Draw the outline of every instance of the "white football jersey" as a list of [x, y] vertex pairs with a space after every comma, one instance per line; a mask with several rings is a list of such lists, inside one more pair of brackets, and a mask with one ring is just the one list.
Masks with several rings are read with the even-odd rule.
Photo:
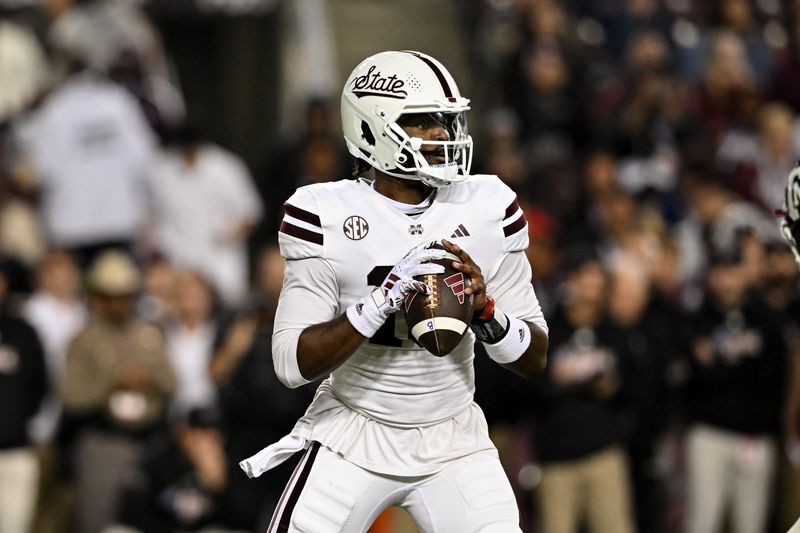
[[[523, 252], [528, 244], [527, 224], [514, 193], [497, 176], [479, 175], [460, 183], [437, 189], [432, 204], [420, 215], [413, 217], [402, 212], [364, 180], [345, 180], [302, 187], [287, 201], [279, 235], [280, 249], [287, 261], [287, 274], [275, 322], [274, 353], [276, 371], [284, 382], [291, 381], [281, 369], [296, 368], [296, 338], [305, 327], [333, 319], [383, 281], [393, 266], [414, 246], [426, 241], [448, 239], [462, 247], [480, 267], [487, 282], [487, 292], [495, 298], [499, 309], [547, 329], [532, 286], [530, 267]], [[491, 447], [480, 410], [473, 405], [474, 383], [474, 336], [469, 329], [455, 350], [445, 357], [434, 356], [411, 341], [402, 311], [391, 316], [375, 336], [367, 340], [323, 383], [312, 406], [293, 434], [316, 440], [348, 456], [329, 441], [340, 439], [341, 431], [315, 431], [315, 427], [329, 427], [331, 414], [341, 407], [373, 422], [399, 430], [435, 426], [464, 415], [471, 406], [480, 420], [462, 424], [471, 431], [483, 432], [470, 446]], [[355, 463], [376, 470], [375, 460], [353, 457]], [[294, 350], [280, 350], [288, 334], [294, 338]], [[431, 458], [412, 458], [411, 472]], [[363, 448], [350, 442], [347, 449]]]

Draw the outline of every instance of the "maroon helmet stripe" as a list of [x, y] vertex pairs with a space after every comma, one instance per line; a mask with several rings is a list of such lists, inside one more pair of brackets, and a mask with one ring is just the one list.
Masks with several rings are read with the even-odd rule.
[[524, 227], [526, 226], [526, 220], [524, 216], [520, 216], [516, 221], [503, 228], [504, 235], [507, 237], [516, 233]]
[[517, 212], [517, 211], [520, 207], [518, 201], [518, 200], [515, 196], [515, 198], [511, 204], [507, 207], [505, 211], [504, 220], [507, 219]]
[[426, 57], [414, 52], [407, 52], [413, 55], [421, 60], [429, 66], [436, 76], [441, 85], [444, 92], [445, 96], [449, 98], [453, 98], [453, 93], [449, 86], [443, 73], [436, 64]]
[[281, 223], [279, 231], [287, 235], [303, 240], [320, 245], [323, 245], [323, 235], [294, 225], [284, 220]]
[[289, 531], [291, 517], [299, 497], [302, 492], [311, 470], [320, 446], [319, 442], [313, 442], [309, 450], [309, 456], [300, 474], [294, 487], [289, 495], [287, 502], [280, 517], [277, 522], [277, 532]]
[[321, 222], [319, 216], [315, 214], [292, 205], [288, 203], [284, 203], [284, 209], [285, 213], [293, 217], [308, 223], [316, 226], [321, 227]]

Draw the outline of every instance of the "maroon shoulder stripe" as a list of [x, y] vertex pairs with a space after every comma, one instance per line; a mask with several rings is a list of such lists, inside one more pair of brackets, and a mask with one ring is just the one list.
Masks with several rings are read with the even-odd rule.
[[446, 97], [450, 99], [454, 98], [452, 91], [444, 75], [441, 70], [436, 64], [426, 57], [416, 53], [408, 51], [408, 52], [421, 60], [429, 66], [436, 76], [441, 85], [443, 90]]
[[288, 533], [293, 512], [300, 495], [302, 492], [314, 463], [317, 454], [320, 446], [320, 442], [313, 442], [309, 451], [309, 456], [300, 475], [298, 476], [297, 481], [291, 493], [288, 498], [286, 505], [278, 522], [278, 532], [286, 531]]
[[524, 216], [520, 216], [516, 221], [503, 228], [504, 235], [507, 237], [516, 233], [527, 225], [526, 220]]
[[507, 219], [513, 215], [520, 208], [519, 203], [517, 197], [515, 197], [512, 203], [506, 208], [504, 216], [504, 220]]
[[294, 225], [284, 220], [281, 223], [279, 231], [287, 235], [319, 245], [323, 245], [323, 235]]
[[321, 223], [320, 219], [318, 215], [292, 205], [288, 203], [284, 203], [284, 209], [285, 213], [293, 217], [308, 223], [316, 226], [321, 227]]

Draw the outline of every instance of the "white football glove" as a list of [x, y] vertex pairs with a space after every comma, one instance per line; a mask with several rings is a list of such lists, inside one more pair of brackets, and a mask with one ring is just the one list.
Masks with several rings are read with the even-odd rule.
[[413, 276], [444, 273], [444, 266], [426, 262], [445, 258], [449, 254], [446, 250], [432, 247], [438, 241], [430, 241], [414, 247], [396, 264], [379, 287], [374, 288], [370, 293], [357, 302], [348, 307], [346, 311], [347, 318], [358, 332], [368, 338], [373, 336], [391, 314], [395, 313], [400, 309], [407, 294], [411, 291], [416, 291], [428, 295], [432, 289], [422, 281], [415, 280]]

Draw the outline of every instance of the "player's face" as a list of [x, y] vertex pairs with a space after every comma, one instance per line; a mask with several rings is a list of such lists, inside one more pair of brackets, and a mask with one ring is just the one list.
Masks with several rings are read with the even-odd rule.
[[132, 315], [133, 309], [133, 295], [99, 295], [97, 298], [98, 306], [100, 312], [108, 321], [116, 323], [123, 323]]
[[606, 295], [607, 282], [605, 272], [599, 262], [589, 262], [571, 273], [568, 278], [568, 296], [571, 303], [596, 307], [603, 305]]
[[[455, 116], [436, 112], [438, 113], [421, 113], [404, 115], [397, 121], [409, 137], [415, 137], [427, 141], [447, 141], [451, 139], [451, 133]], [[446, 163], [445, 150], [443, 146], [427, 144], [423, 142], [421, 150], [428, 163], [433, 165]]]

